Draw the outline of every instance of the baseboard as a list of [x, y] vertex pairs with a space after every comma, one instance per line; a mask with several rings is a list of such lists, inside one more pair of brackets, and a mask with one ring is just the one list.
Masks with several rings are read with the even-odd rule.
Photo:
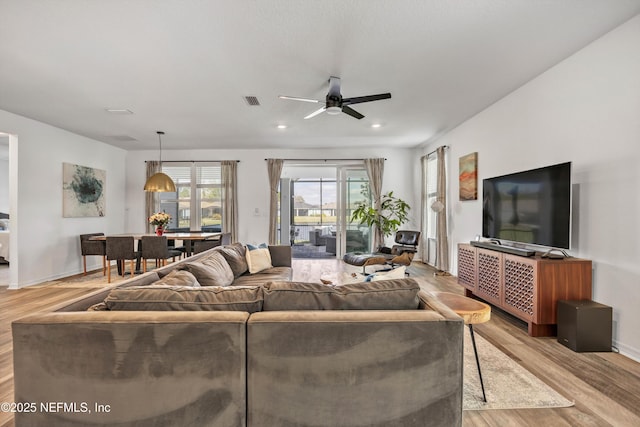
[[[19, 283], [16, 285], [10, 285], [8, 289], [19, 289], [24, 288], [30, 286], [42, 284], [46, 282], [54, 281], [60, 279], [77, 275], [84, 272], [80, 270], [78, 271], [70, 271], [32, 280], [30, 281]], [[97, 269], [102, 269], [101, 264]], [[91, 271], [88, 265], [87, 271]]]
[[617, 349], [620, 354], [633, 360], [640, 363], [640, 351], [637, 349], [614, 340], [613, 345]]

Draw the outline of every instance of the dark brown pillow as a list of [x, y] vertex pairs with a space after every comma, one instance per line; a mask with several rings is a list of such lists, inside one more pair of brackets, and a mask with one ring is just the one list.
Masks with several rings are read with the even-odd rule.
[[196, 261], [184, 263], [181, 269], [189, 271], [194, 275], [201, 286], [228, 286], [233, 282], [234, 278], [232, 270], [222, 254], [217, 251], [213, 251], [210, 255], [204, 258], [200, 258]]
[[251, 313], [261, 311], [263, 302], [262, 287], [204, 287], [196, 289], [188, 287], [144, 286], [112, 290], [104, 302], [109, 310], [118, 311], [243, 311]]
[[197, 287], [201, 286], [196, 277], [190, 272], [186, 270], [173, 270], [168, 274], [150, 285], [155, 286], [178, 286]]
[[233, 243], [233, 244], [221, 246], [215, 249], [222, 254], [225, 259], [233, 272], [235, 278], [236, 278], [248, 271], [248, 265], [246, 259], [245, 253], [245, 249], [243, 245], [239, 243]]
[[264, 286], [264, 311], [305, 310], [404, 310], [417, 309], [419, 303], [418, 292], [420, 288], [417, 282], [412, 279], [397, 279], [372, 282], [364, 282], [349, 284], [341, 286], [330, 286], [321, 284], [297, 282], [270, 282]]

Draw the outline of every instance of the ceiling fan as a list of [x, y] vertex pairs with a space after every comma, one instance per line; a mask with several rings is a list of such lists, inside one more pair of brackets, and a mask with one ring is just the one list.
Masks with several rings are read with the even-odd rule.
[[[327, 114], [336, 115], [342, 112], [351, 116], [357, 119], [361, 119], [365, 116], [348, 106], [349, 105], [391, 98], [391, 94], [387, 93], [357, 97], [343, 98], [340, 92], [340, 78], [332, 76], [329, 79], [329, 90], [325, 100], [326, 105], [303, 118], [309, 119], [318, 115], [326, 111]], [[278, 96], [282, 99], [300, 101], [314, 103], [321, 103], [322, 101], [314, 99], [286, 96]]]

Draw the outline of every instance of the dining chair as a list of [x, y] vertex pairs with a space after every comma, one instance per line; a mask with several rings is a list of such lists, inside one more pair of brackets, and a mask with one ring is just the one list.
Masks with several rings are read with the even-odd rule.
[[231, 233], [222, 233], [218, 239], [208, 239], [200, 241], [195, 241], [194, 246], [193, 253], [196, 254], [204, 251], [218, 246], [231, 244]]
[[143, 267], [143, 272], [147, 272], [147, 259], [154, 259], [157, 268], [161, 260], [162, 266], [166, 265], [166, 260], [172, 257], [174, 262], [176, 257], [180, 257], [183, 253], [181, 251], [169, 248], [167, 236], [142, 236], [141, 241], [141, 255]]
[[231, 233], [222, 233], [220, 237], [221, 246], [222, 245], [228, 245], [232, 243], [231, 240]]
[[193, 241], [193, 254], [197, 254], [215, 247], [220, 246], [221, 246], [221, 240], [217, 239], [213, 240], [213, 239], [209, 240]]
[[111, 281], [111, 261], [114, 260], [121, 265], [122, 277], [125, 274], [124, 261], [129, 259], [130, 263], [130, 272], [133, 277], [134, 273], [134, 261], [139, 257], [139, 252], [134, 250], [134, 236], [106, 236], [106, 243], [107, 273], [109, 284]]
[[103, 265], [103, 277], [106, 273], [106, 244], [104, 240], [101, 241], [97, 240], [89, 240], [93, 237], [100, 236], [104, 236], [104, 233], [91, 233], [89, 234], [81, 234], [80, 237], [81, 254], [83, 259], [83, 275], [87, 275], [86, 256], [101, 256]]

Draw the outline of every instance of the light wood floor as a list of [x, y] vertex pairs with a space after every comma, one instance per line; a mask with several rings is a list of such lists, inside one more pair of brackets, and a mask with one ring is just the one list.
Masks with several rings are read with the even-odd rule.
[[[526, 324], [494, 308], [490, 322], [475, 326], [474, 330], [570, 400], [575, 400], [575, 406], [570, 408], [550, 409], [463, 411], [463, 426], [613, 426], [617, 427], [640, 426], [640, 364], [616, 353], [576, 353], [557, 343], [554, 338], [532, 338], [527, 335]], [[82, 295], [96, 289], [66, 288], [52, 284], [10, 291], [0, 286], [0, 402], [13, 402], [13, 387], [11, 321], [20, 317]], [[319, 276], [338, 271], [361, 271], [336, 260], [294, 260], [294, 280], [318, 282]], [[409, 269], [412, 277], [424, 277], [428, 283], [422, 284], [428, 290], [438, 290], [462, 293], [462, 288], [457, 285], [455, 277], [434, 276], [434, 270], [415, 262]], [[14, 427], [13, 415], [0, 412], [0, 427]]]

